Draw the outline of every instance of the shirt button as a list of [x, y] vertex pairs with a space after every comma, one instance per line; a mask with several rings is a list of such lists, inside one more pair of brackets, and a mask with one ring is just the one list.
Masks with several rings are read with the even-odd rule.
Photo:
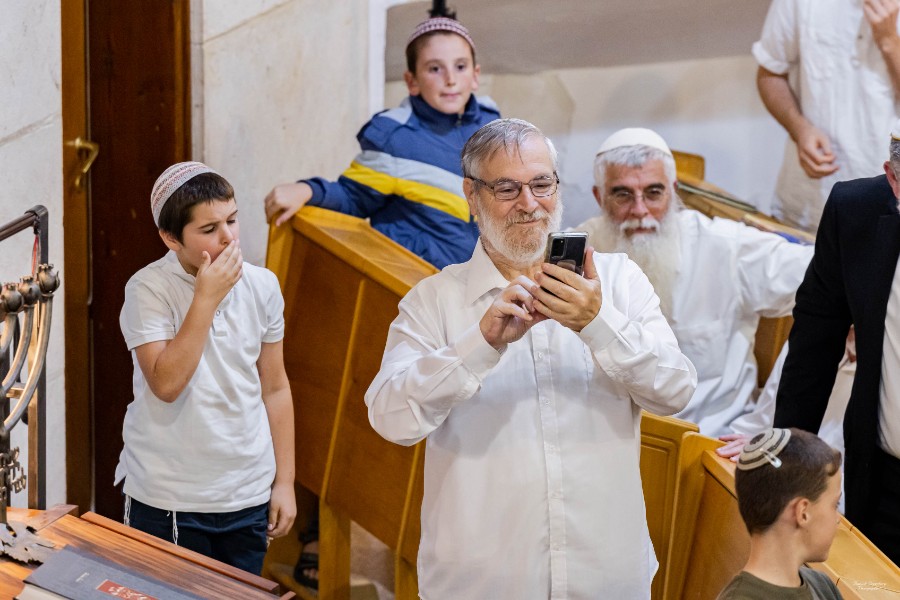
[[537, 355], [537, 357], [539, 360], [543, 360], [544, 356], [545, 355], [541, 352], [540, 351]]
[[216, 310], [215, 315], [218, 316], [220, 315], [221, 311], [222, 310]]
[[557, 552], [560, 550], [560, 546], [557, 544], [555, 544], [551, 546], [552, 551]]

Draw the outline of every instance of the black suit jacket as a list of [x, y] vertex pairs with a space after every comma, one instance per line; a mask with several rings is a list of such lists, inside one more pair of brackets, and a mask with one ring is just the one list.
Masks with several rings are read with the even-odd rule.
[[850, 325], [856, 327], [857, 370], [844, 421], [846, 515], [853, 523], [865, 530], [866, 517], [880, 481], [877, 456], [879, 390], [881, 378], [881, 365], [887, 303], [900, 251], [900, 218], [895, 197], [885, 176], [836, 183], [827, 201], [817, 235], [815, 254], [798, 291], [789, 348], [777, 396], [775, 427], [796, 427], [817, 433], [828, 402]]

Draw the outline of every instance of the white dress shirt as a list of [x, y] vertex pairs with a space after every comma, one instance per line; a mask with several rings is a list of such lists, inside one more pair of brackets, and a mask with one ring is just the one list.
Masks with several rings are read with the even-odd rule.
[[861, 0], [772, 0], [760, 40], [753, 45], [753, 54], [759, 65], [776, 74], [788, 74], [792, 91], [797, 98], [803, 115], [830, 138], [839, 168], [834, 174], [818, 179], [808, 178], [799, 163], [796, 146], [791, 139], [787, 140], [783, 164], [776, 188], [777, 202], [772, 211], [787, 222], [812, 231], [816, 229], [828, 194], [835, 182], [881, 175], [888, 136], [894, 122], [900, 114], [886, 63], [873, 38], [871, 28], [863, 12]]
[[879, 413], [879, 447], [892, 456], [900, 458], [900, 270], [896, 267], [887, 306], [881, 370]]
[[[789, 242], [782, 237], [727, 219], [711, 219], [694, 210], [682, 209], [671, 221], [680, 228], [680, 263], [672, 295], [670, 324], [680, 347], [696, 368], [699, 382], [691, 402], [677, 417], [699, 424], [701, 433], [714, 437], [731, 432], [729, 425], [736, 417], [752, 409], [757, 387], [758, 370], [753, 350], [760, 316], [779, 317], [789, 315], [794, 305], [796, 292], [812, 257], [815, 248]], [[589, 242], [601, 246], [596, 217], [575, 228], [589, 233]]]
[[658, 308], [658, 300], [643, 272], [623, 255], [594, 255], [604, 296], [598, 316], [578, 334], [554, 321], [541, 322], [500, 354], [484, 340], [478, 322], [507, 283], [479, 244], [469, 262], [451, 266], [419, 283], [400, 303], [399, 315], [391, 326], [382, 366], [365, 396], [371, 424], [387, 440], [411, 445], [427, 437], [418, 569], [420, 596], [428, 600], [649, 598], [651, 580], [657, 565], [648, 535], [639, 469], [641, 407], [658, 414], [673, 414], [686, 404], [696, 385], [696, 372], [683, 354]]

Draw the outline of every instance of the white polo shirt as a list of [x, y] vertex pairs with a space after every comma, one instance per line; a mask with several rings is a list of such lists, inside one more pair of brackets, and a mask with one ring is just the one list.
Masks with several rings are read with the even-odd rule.
[[197, 370], [175, 402], [166, 403], [154, 396], [137, 362], [135, 348], [153, 341], [172, 340], [183, 323], [194, 296], [195, 277], [186, 272], [171, 251], [166, 256], [137, 272], [128, 282], [119, 322], [128, 348], [132, 351], [134, 400], [128, 406], [123, 428], [124, 447], [115, 473], [115, 484], [125, 478], [124, 493], [144, 503], [165, 510], [201, 512], [229, 512], [267, 503], [275, 473], [274, 451], [257, 366], [262, 343], [280, 342], [284, 335], [284, 303], [276, 277], [270, 271], [244, 262], [243, 276], [218, 307]]

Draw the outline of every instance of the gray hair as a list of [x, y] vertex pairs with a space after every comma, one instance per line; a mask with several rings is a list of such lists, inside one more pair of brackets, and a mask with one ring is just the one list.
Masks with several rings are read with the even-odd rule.
[[479, 172], [481, 165], [501, 149], [510, 154], [517, 153], [525, 140], [535, 136], [541, 138], [547, 145], [554, 171], [558, 171], [558, 154], [551, 140], [547, 137], [534, 125], [524, 120], [510, 118], [494, 120], [483, 126], [472, 135], [464, 146], [461, 156], [461, 165], [464, 178], [475, 178]]
[[900, 140], [896, 139], [892, 137], [889, 147], [890, 160], [891, 167], [895, 174], [900, 174]]
[[653, 147], [642, 145], [632, 145], [619, 147], [600, 154], [595, 157], [594, 165], [595, 185], [602, 191], [605, 185], [606, 168], [610, 165], [617, 165], [631, 167], [639, 167], [652, 160], [659, 160], [663, 162], [664, 171], [670, 185], [674, 184], [676, 180], [676, 168], [674, 158], [661, 150]]

